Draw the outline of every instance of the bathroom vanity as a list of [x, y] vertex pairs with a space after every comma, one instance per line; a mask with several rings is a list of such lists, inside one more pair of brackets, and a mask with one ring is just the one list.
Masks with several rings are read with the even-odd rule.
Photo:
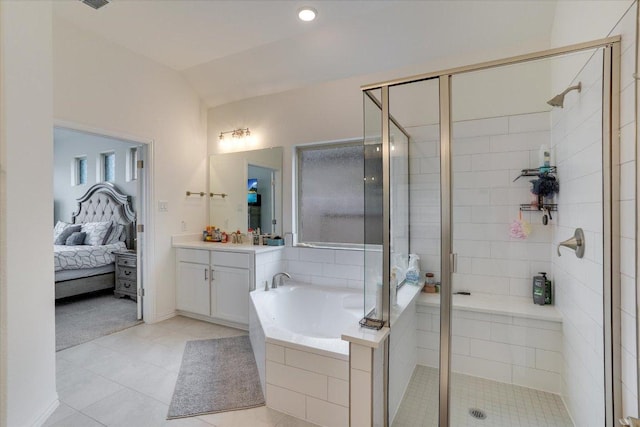
[[281, 268], [280, 264], [282, 247], [270, 246], [256, 246], [232, 244], [212, 243], [198, 241], [174, 242], [176, 269], [176, 308], [178, 313], [186, 316], [247, 330], [249, 322], [249, 292], [255, 289], [257, 278], [262, 279], [271, 272]]

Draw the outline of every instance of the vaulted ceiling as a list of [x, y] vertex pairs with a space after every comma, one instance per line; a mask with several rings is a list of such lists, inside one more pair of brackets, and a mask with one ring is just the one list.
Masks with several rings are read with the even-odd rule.
[[[325, 81], [380, 72], [426, 63], [435, 59], [497, 49], [513, 49], [533, 41], [543, 44], [548, 41], [554, 18], [555, 0], [445, 1], [427, 1], [379, 0], [357, 1], [312, 0], [308, 1], [182, 0], [115, 0], [99, 10], [94, 10], [76, 0], [53, 1], [56, 18], [97, 34], [130, 50], [180, 72], [209, 106], [216, 106], [246, 98], [287, 90]], [[297, 10], [305, 4], [318, 10], [318, 18], [308, 24], [297, 19]]]

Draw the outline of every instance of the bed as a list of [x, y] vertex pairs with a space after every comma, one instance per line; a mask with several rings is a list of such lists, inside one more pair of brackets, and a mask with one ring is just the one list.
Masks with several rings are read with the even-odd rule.
[[136, 217], [131, 202], [131, 197], [123, 193], [114, 185], [108, 182], [101, 182], [90, 187], [84, 195], [77, 199], [78, 206], [69, 223], [58, 221], [54, 229], [55, 298], [58, 299], [115, 287], [115, 252], [131, 250], [135, 250], [135, 227]]

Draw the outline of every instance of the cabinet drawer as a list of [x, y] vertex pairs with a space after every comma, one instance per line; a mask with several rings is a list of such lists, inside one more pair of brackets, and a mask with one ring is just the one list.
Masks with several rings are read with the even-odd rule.
[[209, 264], [209, 250], [203, 250], [193, 249], [177, 248], [177, 257], [178, 261], [192, 263]]
[[124, 292], [135, 293], [137, 292], [137, 288], [136, 283], [135, 281], [126, 280], [122, 279], [118, 279], [116, 282], [116, 291], [120, 291]]
[[137, 277], [137, 271], [135, 268], [123, 267], [119, 267], [118, 270], [118, 279], [130, 280], [135, 282]]
[[240, 253], [226, 252], [216, 251], [212, 253], [212, 264], [215, 265], [232, 267], [239, 268], [244, 268], [246, 269], [250, 268], [250, 255], [245, 253]]
[[119, 266], [130, 267], [136, 267], [137, 263], [137, 261], [135, 257], [128, 257], [118, 256], [118, 264]]

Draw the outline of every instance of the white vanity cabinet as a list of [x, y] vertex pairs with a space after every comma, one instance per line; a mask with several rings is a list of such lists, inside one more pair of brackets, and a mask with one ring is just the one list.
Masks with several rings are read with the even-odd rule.
[[261, 279], [264, 271], [262, 260], [275, 252], [275, 248], [242, 246], [194, 242], [193, 243], [175, 244], [176, 252], [176, 308], [179, 314], [225, 325], [247, 329], [249, 321], [249, 292], [255, 289], [256, 261], [258, 261]]

